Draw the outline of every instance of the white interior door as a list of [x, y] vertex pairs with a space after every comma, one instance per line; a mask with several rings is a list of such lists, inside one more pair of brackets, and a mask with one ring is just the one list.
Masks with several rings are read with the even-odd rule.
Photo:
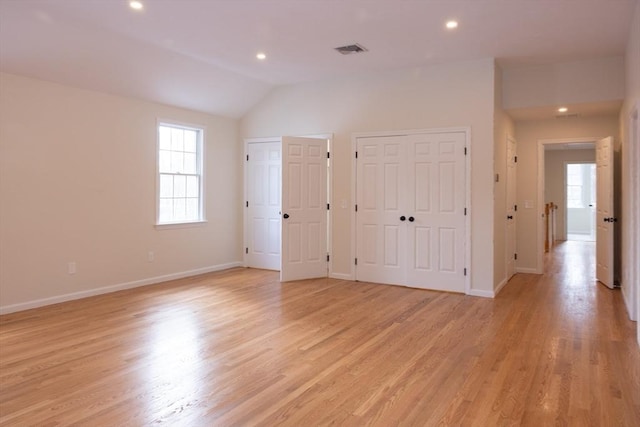
[[282, 209], [281, 234], [282, 238], [281, 281], [297, 280], [328, 276], [327, 247], [327, 141], [323, 139], [292, 137], [282, 137]]
[[515, 140], [511, 138], [507, 138], [507, 151], [506, 155], [507, 159], [506, 170], [506, 237], [506, 243], [505, 247], [506, 257], [506, 280], [508, 280], [516, 273], [516, 244], [517, 240], [516, 229], [516, 187], [517, 165], [516, 157], [517, 153], [517, 145]]
[[611, 289], [614, 287], [614, 225], [616, 220], [614, 213], [614, 180], [613, 139], [608, 137], [596, 142], [596, 219], [597, 223], [596, 232], [596, 279]]
[[406, 192], [406, 161], [407, 140], [406, 136], [376, 137], [358, 138], [357, 145], [358, 156], [357, 165], [356, 189], [358, 210], [357, 215], [357, 280], [390, 284], [406, 284], [406, 235], [407, 231]]
[[464, 151], [466, 138], [463, 132], [417, 134], [408, 136], [408, 156], [406, 168], [408, 172], [406, 206], [407, 218], [407, 285], [414, 287], [460, 292], [464, 292], [465, 240], [465, 170]]
[[464, 148], [467, 136], [462, 132], [443, 132], [377, 137], [364, 137], [357, 140], [358, 155], [356, 172], [357, 188], [356, 243], [358, 280], [431, 289], [464, 292], [465, 236], [465, 167]]
[[247, 214], [247, 230], [246, 255], [245, 262], [248, 267], [275, 270], [280, 270], [281, 230], [280, 219], [281, 197], [281, 142], [256, 142], [247, 144], [247, 198], [246, 202]]

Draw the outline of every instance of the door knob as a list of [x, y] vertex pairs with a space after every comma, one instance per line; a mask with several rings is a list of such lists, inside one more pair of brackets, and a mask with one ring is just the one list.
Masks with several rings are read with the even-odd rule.
[[400, 219], [400, 221], [405, 221], [406, 219], [406, 217], [405, 216], [401, 216]]
[[413, 222], [415, 220], [414, 217], [411, 216], [407, 219], [411, 222]]
[[508, 215], [510, 216], [506, 216], [508, 217], [506, 218], [510, 220], [514, 218], [513, 217], [512, 215]]
[[289, 214], [285, 213], [283, 216], [284, 219], [288, 219], [289, 218]]

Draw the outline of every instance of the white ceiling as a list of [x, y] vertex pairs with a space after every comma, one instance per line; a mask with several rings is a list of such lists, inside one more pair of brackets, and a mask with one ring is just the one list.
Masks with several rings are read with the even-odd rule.
[[[145, 10], [137, 12], [130, 9], [126, 0], [0, 0], [0, 70], [80, 87], [140, 98], [231, 117], [240, 117], [276, 85], [328, 79], [350, 74], [495, 56], [503, 67], [550, 63], [624, 54], [636, 0], [467, 0], [459, 1], [361, 0], [142, 0]], [[368, 48], [369, 53], [341, 56], [332, 48], [357, 42]], [[460, 27], [452, 32], [444, 29], [444, 22], [452, 17], [460, 21]], [[259, 62], [254, 56], [259, 51], [267, 52], [267, 61]]]

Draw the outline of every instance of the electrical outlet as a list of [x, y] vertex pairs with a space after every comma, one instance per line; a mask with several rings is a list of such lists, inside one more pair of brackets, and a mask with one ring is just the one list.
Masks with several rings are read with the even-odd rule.
[[148, 254], [148, 262], [154, 262], [155, 258], [155, 255], [153, 251], [149, 251]]
[[77, 269], [76, 266], [76, 262], [74, 261], [72, 261], [68, 263], [68, 274], [72, 274], [70, 275], [76, 274]]

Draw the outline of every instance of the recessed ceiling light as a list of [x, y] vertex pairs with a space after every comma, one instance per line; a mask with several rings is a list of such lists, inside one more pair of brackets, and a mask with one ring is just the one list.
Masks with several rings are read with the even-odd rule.
[[137, 10], [141, 10], [143, 9], [143, 5], [142, 2], [135, 0], [133, 0], [129, 2], [129, 5], [132, 9]]
[[560, 107], [559, 109], [558, 107], [558, 112], [563, 113], [567, 112], [568, 110], [568, 108], [566, 107]]
[[256, 54], [256, 58], [260, 60], [265, 60], [266, 58], [266, 54], [262, 52], [260, 52]]
[[451, 20], [446, 22], [446, 28], [449, 29], [454, 29], [458, 27], [458, 22], [454, 20]]

